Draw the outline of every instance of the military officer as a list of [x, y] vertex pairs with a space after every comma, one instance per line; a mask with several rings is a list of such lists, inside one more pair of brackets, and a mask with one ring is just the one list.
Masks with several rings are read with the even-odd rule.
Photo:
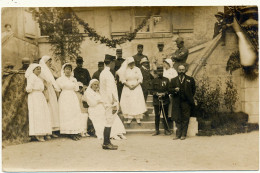
[[145, 57], [143, 58], [142, 58], [140, 62], [141, 66], [141, 71], [143, 78], [143, 83], [141, 84], [145, 99], [146, 102], [147, 98], [148, 94], [152, 87], [152, 81], [154, 78], [152, 74], [150, 73], [149, 64], [149, 60]]
[[98, 62], [98, 70], [93, 74], [92, 79], [96, 79], [99, 80], [100, 73], [101, 73], [104, 68], [104, 63], [105, 62], [102, 61]]
[[169, 83], [170, 83], [168, 78], [163, 77], [163, 68], [162, 66], [158, 66], [157, 69], [157, 75], [159, 76], [152, 80], [152, 89], [151, 91], [153, 95], [153, 103], [155, 115], [155, 134], [154, 132], [153, 136], [159, 135], [160, 131], [159, 133], [160, 115], [162, 111], [163, 115], [163, 119], [162, 119], [164, 126], [164, 131], [165, 135], [169, 135], [172, 133], [169, 131], [168, 122], [168, 107], [170, 102], [169, 97], [168, 91], [169, 89]]
[[30, 59], [26, 57], [25, 57], [23, 58], [22, 59], [22, 67], [18, 70], [26, 71], [29, 66], [30, 62]]
[[163, 49], [164, 49], [164, 43], [162, 42], [158, 42], [157, 47], [158, 47], [158, 51], [155, 55], [155, 56], [152, 57], [150, 63], [151, 61], [151, 69], [153, 73], [157, 73], [155, 72], [157, 68], [157, 67], [159, 64], [163, 64], [164, 59], [166, 59], [166, 55], [167, 56]]
[[174, 63], [173, 67], [174, 67], [177, 72], [177, 69], [180, 64], [186, 63], [186, 61], [188, 57], [189, 52], [187, 48], [185, 48], [184, 43], [184, 41], [182, 37], [179, 37], [175, 40], [178, 48], [172, 56], [172, 60]]
[[142, 44], [138, 44], [137, 47], [137, 51], [139, 52], [135, 55], [133, 57], [135, 61], [136, 66], [140, 68], [141, 67], [140, 62], [143, 57], [146, 57], [147, 59], [149, 58], [145, 55], [143, 55], [143, 45]]
[[91, 79], [89, 72], [87, 69], [82, 67], [83, 66], [83, 62], [84, 62], [82, 57], [78, 56], [76, 60], [77, 66], [74, 70], [74, 76], [77, 80], [79, 82], [83, 83], [84, 87], [88, 86], [89, 83]]
[[122, 63], [123, 63], [125, 59], [122, 58], [122, 49], [117, 49], [116, 51], [116, 55], [117, 57], [115, 61], [115, 71], [116, 71], [120, 68]]

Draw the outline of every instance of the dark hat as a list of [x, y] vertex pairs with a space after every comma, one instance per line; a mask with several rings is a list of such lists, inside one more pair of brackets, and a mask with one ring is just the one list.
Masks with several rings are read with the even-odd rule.
[[25, 64], [30, 64], [30, 59], [26, 57], [25, 57], [23, 58], [22, 59], [22, 63]]
[[138, 48], [143, 48], [143, 45], [142, 44], [138, 44], [137, 47]]
[[122, 49], [116, 49], [116, 53], [122, 53]]
[[158, 42], [158, 44], [156, 45], [160, 46], [164, 46], [164, 42]]
[[108, 62], [115, 60], [115, 56], [112, 56], [108, 54], [105, 54], [105, 58], [104, 63], [105, 61], [107, 62], [110, 61]]
[[162, 67], [161, 65], [157, 67], [157, 71], [163, 71], [163, 65]]
[[219, 17], [223, 18], [224, 17], [224, 13], [223, 12], [219, 12], [215, 14], [215, 17]]
[[104, 66], [104, 62], [100, 61], [98, 63], [98, 67], [100, 67]]
[[80, 56], [78, 56], [76, 60], [77, 63], [81, 63], [84, 62], [82, 57]]
[[178, 37], [175, 41], [175, 42], [180, 43], [184, 42], [184, 39], [182, 37]]

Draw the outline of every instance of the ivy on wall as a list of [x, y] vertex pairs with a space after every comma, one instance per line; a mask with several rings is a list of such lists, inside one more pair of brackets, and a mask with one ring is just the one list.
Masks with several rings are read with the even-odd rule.
[[84, 39], [84, 35], [79, 32], [78, 25], [82, 25], [86, 34], [89, 38], [97, 43], [104, 44], [110, 48], [116, 48], [117, 45], [120, 45], [128, 41], [131, 42], [136, 36], [137, 32], [143, 28], [152, 14], [152, 10], [149, 11], [145, 19], [141, 23], [134, 31], [135, 32], [128, 33], [120, 38], [116, 39], [110, 39], [104, 36], [99, 35], [95, 30], [89, 26], [89, 24], [80, 18], [78, 16], [73, 10], [72, 8], [52, 7], [43, 7], [39, 8], [30, 8], [34, 18], [39, 24], [42, 36], [43, 35], [49, 36], [47, 38], [51, 45], [51, 49], [53, 52], [56, 60], [60, 60], [62, 64], [66, 61], [75, 59], [80, 53], [80, 48], [81, 44]]

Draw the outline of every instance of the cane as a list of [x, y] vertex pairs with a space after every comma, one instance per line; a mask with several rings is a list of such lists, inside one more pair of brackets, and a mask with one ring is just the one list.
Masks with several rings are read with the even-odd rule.
[[167, 121], [166, 117], [163, 104], [163, 100], [159, 98], [160, 104], [161, 102], [163, 116], [165, 120], [168, 130], [169, 130], [168, 119]]

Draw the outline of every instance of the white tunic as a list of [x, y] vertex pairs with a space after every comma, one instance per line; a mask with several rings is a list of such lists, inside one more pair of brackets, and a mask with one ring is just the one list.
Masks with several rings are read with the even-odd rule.
[[[146, 106], [144, 97], [141, 85], [138, 85], [134, 90], [130, 90], [128, 87], [124, 86], [122, 93], [120, 104], [122, 111], [126, 119], [127, 118], [142, 118], [142, 115], [145, 111], [146, 113]], [[123, 83], [125, 83], [128, 85], [133, 86], [137, 84], [138, 83], [142, 82], [143, 79], [142, 74], [139, 68], [137, 67], [132, 68], [134, 69], [127, 68], [125, 74]]]
[[[95, 92], [91, 89], [87, 89], [87, 90], [84, 94], [84, 100], [86, 100], [89, 106], [88, 110], [89, 116], [92, 122], [96, 132], [96, 134], [99, 139], [103, 138], [103, 134], [104, 128], [106, 123], [105, 108], [103, 101], [100, 94], [97, 92]], [[115, 114], [115, 118], [113, 123], [112, 126], [110, 137], [112, 137], [117, 136], [117, 135], [126, 133], [124, 126], [117, 114]]]
[[81, 111], [80, 107], [79, 100], [75, 91], [78, 91], [79, 89], [77, 82], [77, 81], [73, 76], [69, 77], [63, 76], [57, 79], [57, 83], [58, 85], [61, 89], [62, 90], [58, 101], [59, 105], [60, 123], [60, 133], [63, 134], [77, 134], [82, 132], [83, 131], [82, 126], [81, 119], [82, 121]]
[[42, 80], [33, 73], [27, 78], [27, 84], [26, 91], [29, 93], [28, 98], [29, 121], [29, 134], [30, 136], [45, 135], [52, 134], [51, 121], [51, 119], [48, 105], [45, 97], [42, 91], [44, 90], [44, 85]]
[[100, 77], [100, 94], [103, 100], [104, 100], [104, 104], [106, 112], [106, 127], [111, 127], [113, 123], [116, 116], [115, 115], [117, 114], [112, 114], [112, 106], [116, 106], [119, 107], [118, 96], [116, 82], [113, 75], [110, 71], [110, 69], [109, 67], [105, 67], [103, 71], [101, 72]]

